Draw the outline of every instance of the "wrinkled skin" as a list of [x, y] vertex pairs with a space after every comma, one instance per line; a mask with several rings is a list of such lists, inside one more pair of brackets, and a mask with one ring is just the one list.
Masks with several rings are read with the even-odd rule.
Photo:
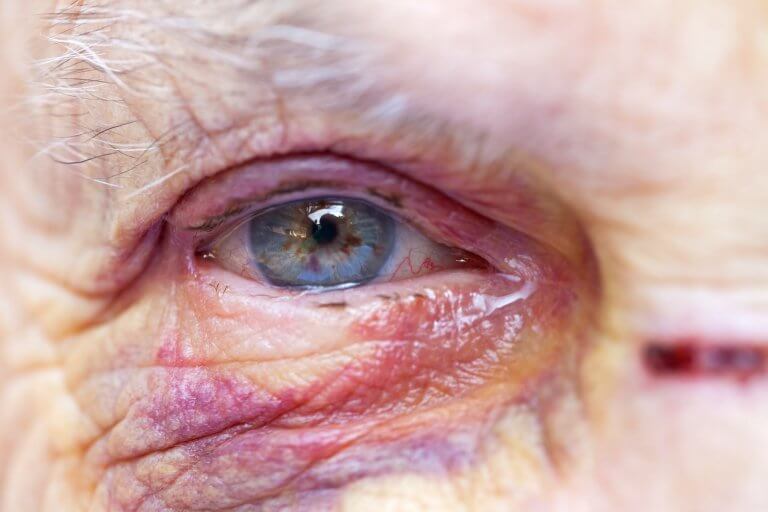
[[[649, 374], [640, 357], [648, 340], [768, 346], [768, 4], [760, 0], [652, 1], [343, 0], [217, 1], [107, 0], [106, 11], [84, 12], [82, 2], [0, 1], [0, 133], [0, 292], [0, 511], [330, 510], [755, 512], [768, 510], [768, 379]], [[436, 232], [452, 230], [451, 244], [476, 253], [514, 277], [450, 271], [321, 295], [276, 300], [259, 285], [196, 256], [193, 226], [212, 215], [227, 193], [245, 201], [283, 173], [303, 179], [355, 180], [395, 191], [404, 211], [436, 216]], [[146, 144], [140, 158], [114, 144]], [[67, 47], [81, 53], [65, 61]]]

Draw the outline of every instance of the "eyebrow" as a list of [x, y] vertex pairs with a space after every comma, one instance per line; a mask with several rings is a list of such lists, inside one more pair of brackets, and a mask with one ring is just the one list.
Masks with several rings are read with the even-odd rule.
[[[42, 134], [37, 157], [47, 157], [49, 165], [91, 182], [115, 214], [107, 235], [125, 245], [135, 243], [135, 234], [145, 231], [161, 219], [185, 192], [202, 180], [255, 159], [269, 156], [278, 148], [264, 148], [266, 154], [222, 155], [230, 161], [211, 162], [218, 156], [200, 152], [212, 140], [196, 119], [173, 121], [181, 115], [195, 116], [190, 104], [169, 102], [169, 89], [214, 78], [188, 94], [184, 102], [195, 102], [205, 94], [236, 105], [236, 111], [218, 116], [231, 125], [285, 122], [283, 105], [294, 101], [311, 107], [322, 122], [344, 120], [359, 138], [387, 138], [453, 145], [443, 121], [405, 103], [392, 84], [381, 85], [373, 79], [377, 50], [366, 41], [333, 34], [333, 27], [320, 30], [312, 26], [316, 21], [303, 0], [222, 0], [216, 3], [216, 17], [208, 5], [185, 7], [181, 13], [130, 9], [108, 0], [102, 3], [75, 1], [57, 12], [42, 14], [55, 54], [37, 62], [37, 97], [31, 99], [41, 117], [37, 124], [50, 133]], [[161, 120], [162, 126], [148, 127], [146, 115]], [[403, 163], [393, 155], [387, 162], [393, 165]], [[341, 150], [344, 156], [361, 156]]]
[[[226, 66], [240, 74], [245, 81], [264, 81], [284, 92], [315, 93], [318, 87], [333, 88], [338, 99], [344, 98], [337, 87], [344, 86], [344, 92], [353, 94], [356, 106], [370, 107], [382, 101], [392, 105], [392, 98], [378, 98], [376, 102], [360, 103], [371, 98], [367, 93], [373, 82], [362, 75], [363, 68], [372, 61], [373, 47], [357, 40], [313, 29], [307, 26], [307, 16], [293, 17], [293, 13], [301, 11], [302, 0], [230, 0], [217, 3], [217, 14], [221, 16], [243, 14], [239, 9], [254, 9], [258, 14], [244, 15], [245, 21], [212, 24], [207, 20], [187, 15], [161, 14], [97, 4], [75, 2], [59, 11], [42, 15], [50, 29], [48, 41], [62, 48], [61, 54], [38, 61], [38, 70], [47, 91], [82, 100], [108, 100], [94, 93], [96, 89], [122, 89], [130, 94], [152, 95], [152, 88], [134, 77], [142, 70], [160, 71], [181, 61], [193, 62], [199, 66]], [[175, 49], [157, 40], [158, 32], [162, 32], [163, 40], [180, 45]], [[281, 5], [280, 10], [267, 7]]]
[[[110, 3], [74, 2], [59, 11], [42, 15], [49, 27], [49, 42], [62, 49], [58, 55], [38, 61], [39, 88], [43, 92], [34, 101], [49, 107], [49, 112], [87, 112], [47, 143], [46, 153], [56, 162], [76, 170], [108, 166], [109, 173], [83, 170], [82, 174], [104, 185], [118, 187], [120, 180], [145, 166], [147, 156], [175, 143], [177, 134], [186, 126], [175, 126], [149, 140], [135, 140], [136, 113], [125, 101], [126, 97], [141, 98], [161, 109], [167, 109], [163, 95], [171, 85], [168, 78], [185, 65], [199, 73], [222, 69], [224, 78], [207, 85], [223, 96], [243, 97], [261, 85], [286, 98], [309, 98], [319, 109], [353, 111], [358, 116], [399, 128], [418, 119], [422, 125], [425, 117], [406, 107], [404, 99], [393, 91], [378, 86], [366, 70], [375, 58], [375, 49], [366, 43], [308, 27], [311, 16], [305, 12], [303, 0], [223, 0], [215, 5], [219, 21], [193, 13], [152, 12], [123, 8]], [[113, 111], [109, 119], [95, 117], [107, 108]]]

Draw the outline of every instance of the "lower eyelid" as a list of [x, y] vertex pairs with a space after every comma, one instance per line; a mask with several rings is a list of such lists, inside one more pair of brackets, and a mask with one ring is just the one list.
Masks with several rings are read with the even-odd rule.
[[[244, 328], [253, 333], [253, 338], [248, 344], [250, 348], [264, 332], [273, 332], [268, 326], [278, 322], [290, 331], [298, 332], [316, 322], [331, 329], [323, 342], [315, 330], [310, 338], [313, 351], [324, 351], [340, 343], [349, 343], [360, 338], [360, 332], [350, 339], [330, 321], [337, 318], [344, 323], [368, 311], [375, 312], [385, 306], [398, 305], [400, 321], [407, 323], [416, 310], [424, 312], [423, 306], [431, 302], [437, 304], [467, 296], [469, 306], [463, 307], [461, 314], [468, 318], [491, 311], [499, 311], [543, 290], [537, 290], [538, 284], [523, 275], [541, 275], [543, 272], [527, 271], [516, 276], [490, 273], [482, 270], [466, 270], [426, 275], [397, 282], [376, 282], [364, 287], [332, 290], [321, 294], [310, 291], [297, 291], [287, 292], [254, 282], [210, 263], [201, 262], [197, 274], [189, 277], [184, 288], [192, 299], [193, 308], [201, 308], [212, 318], [223, 317], [239, 333]], [[292, 346], [306, 346], [306, 340], [301, 334], [295, 340], [277, 344], [287, 350]], [[450, 319], [440, 317], [451, 312], [436, 306], [434, 321], [440, 324]], [[417, 328], [415, 323], [409, 336], [416, 334], [427, 335], [423, 325]], [[567, 286], [558, 285], [557, 289], [570, 298], [571, 292]], [[272, 358], [269, 353], [260, 353], [256, 359], [267, 360]], [[420, 303], [422, 307], [411, 309], [414, 303]], [[377, 323], [371, 319], [366, 325], [372, 326]], [[276, 346], [272, 339], [268, 346]], [[302, 356], [293, 352], [292, 357]]]
[[[259, 287], [203, 261], [196, 272], [183, 275], [175, 288], [181, 318], [174, 320], [172, 335], [159, 336], [154, 351], [132, 350], [150, 356], [143, 373], [121, 389], [122, 396], [137, 397], [106, 442], [111, 457], [136, 460], [144, 469], [164, 460], [196, 469], [179, 479], [183, 496], [215, 495], [219, 488], [238, 488], [243, 482], [272, 485], [272, 475], [303, 474], [302, 468], [320, 460], [311, 458], [321, 450], [335, 470], [359, 475], [354, 449], [374, 438], [430, 439], [429, 426], [462, 425], [471, 434], [477, 431], [473, 418], [510, 402], [523, 400], [577, 347], [565, 326], [575, 310], [568, 283], [561, 288], [525, 277], [547, 275], [546, 271], [531, 267], [547, 266], [547, 261], [520, 260], [519, 281], [486, 272], [456, 272], [358, 289], [334, 291], [326, 295], [260, 296]], [[349, 439], [376, 420], [386, 425], [359, 443]], [[397, 452], [375, 452], [386, 464], [410, 448], [403, 442]], [[101, 397], [103, 382], [97, 382], [82, 394]], [[293, 492], [293, 479], [288, 487], [275, 485], [274, 492]], [[436, 446], [418, 446], [432, 455]]]

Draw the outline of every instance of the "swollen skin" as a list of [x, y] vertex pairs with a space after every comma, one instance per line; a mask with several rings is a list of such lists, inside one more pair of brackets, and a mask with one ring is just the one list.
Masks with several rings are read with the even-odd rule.
[[[73, 360], [86, 361], [69, 375], [80, 406], [103, 431], [84, 448], [98, 507], [118, 511], [205, 510], [315, 510], [333, 509], [341, 490], [355, 482], [382, 475], [455, 473], [479, 465], [478, 445], [492, 443], [491, 427], [514, 407], [536, 411], [545, 424], [558, 380], [570, 375], [582, 349], [579, 324], [582, 284], [561, 268], [522, 268], [517, 276], [470, 271], [420, 278], [408, 287], [388, 283], [373, 297], [369, 289], [348, 290], [335, 299], [302, 296], [286, 301], [246, 294], [235, 288], [224, 293], [202, 278], [208, 270], [203, 263], [196, 273], [179, 275], [172, 307], [159, 312], [152, 304], [133, 305], [122, 313], [128, 324], [135, 315], [152, 315], [160, 339], [151, 341], [135, 338], [119, 325], [80, 346]], [[149, 274], [142, 297], [159, 294]], [[122, 357], [98, 357], [105, 349]]]

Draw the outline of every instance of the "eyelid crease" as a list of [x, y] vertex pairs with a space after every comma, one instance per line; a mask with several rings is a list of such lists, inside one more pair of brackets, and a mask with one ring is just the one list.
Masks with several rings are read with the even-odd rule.
[[[321, 196], [340, 196], [363, 200], [380, 207], [432, 237], [441, 238], [439, 230], [433, 228], [423, 214], [416, 212], [414, 206], [450, 201], [453, 206], [453, 201], [378, 164], [357, 161], [332, 155], [298, 154], [271, 160], [256, 162], [243, 168], [233, 170], [204, 182], [186, 196], [168, 216], [168, 222], [177, 228], [190, 233], [200, 245], [226, 233], [259, 212], [283, 202]], [[458, 208], [451, 207], [452, 215], [458, 215]], [[319, 169], [324, 177], [317, 177]]]
[[[214, 176], [200, 183], [179, 202], [169, 216], [170, 223], [188, 229], [199, 228], [209, 219], [235, 212], [243, 207], [259, 202], [267, 202], [275, 197], [312, 188], [333, 187], [341, 189], [349, 187], [359, 181], [354, 176], [353, 170], [359, 172], [367, 168], [371, 174], [370, 164], [356, 162], [340, 156], [324, 154], [298, 152], [284, 156], [254, 161]], [[324, 168], [324, 176], [318, 177], [318, 168]], [[342, 180], [328, 174], [342, 174]], [[207, 196], [203, 202], [197, 200], [200, 195]], [[384, 174], [383, 169], [377, 169], [375, 174]]]

